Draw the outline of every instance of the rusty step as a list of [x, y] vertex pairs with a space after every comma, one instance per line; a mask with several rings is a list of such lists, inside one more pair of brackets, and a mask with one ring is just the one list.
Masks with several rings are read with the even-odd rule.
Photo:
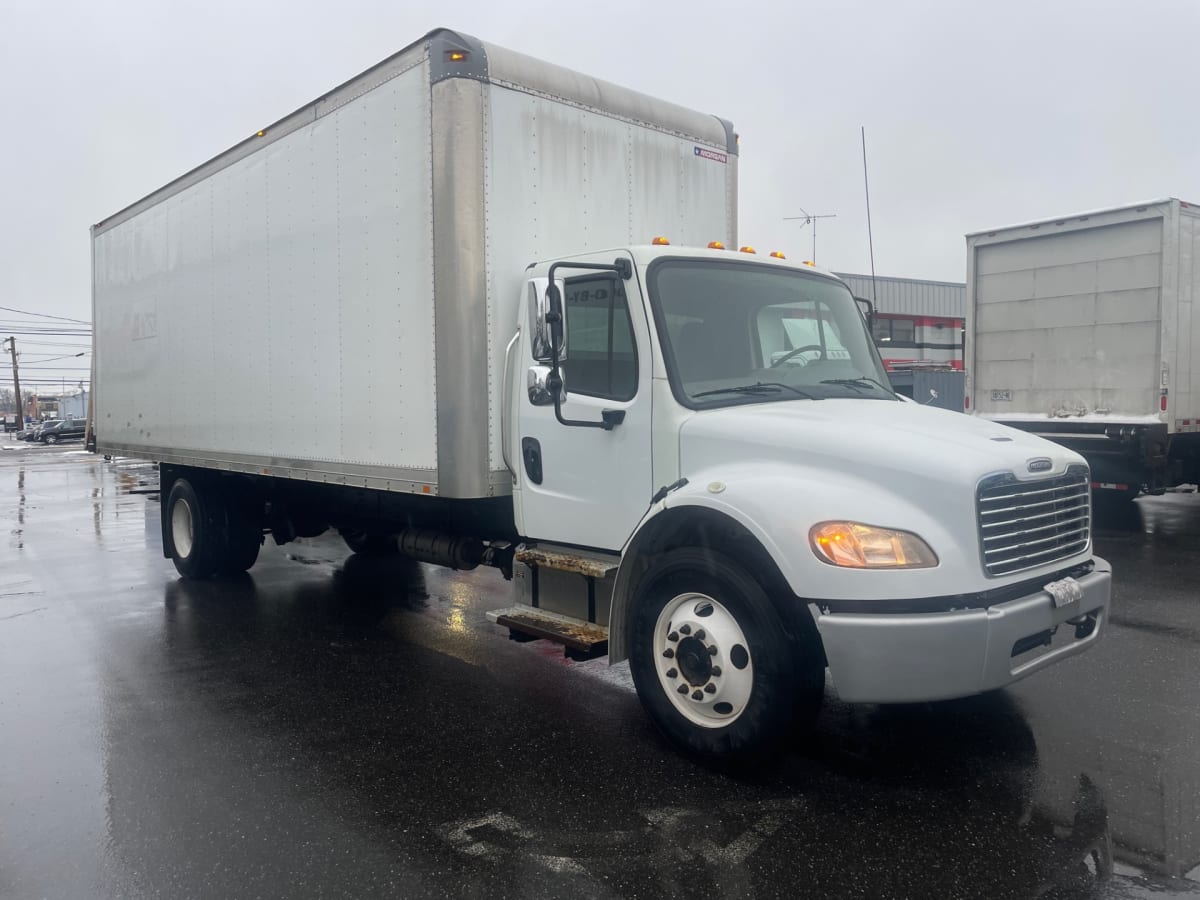
[[608, 627], [522, 605], [487, 612], [487, 617], [496, 624], [509, 629], [511, 638], [519, 639], [544, 639], [563, 645], [565, 654], [574, 659], [593, 659], [607, 654]]
[[543, 544], [523, 545], [516, 550], [515, 559], [532, 567], [540, 567], [574, 573], [584, 576], [603, 580], [618, 569], [619, 558], [569, 548]]

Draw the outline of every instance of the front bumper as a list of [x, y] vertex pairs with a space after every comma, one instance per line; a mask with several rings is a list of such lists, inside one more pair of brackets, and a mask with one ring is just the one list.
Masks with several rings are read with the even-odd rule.
[[[1111, 566], [1096, 556], [1093, 571], [1076, 579], [1083, 596], [1059, 607], [1045, 589], [988, 608], [929, 613], [883, 614], [831, 613], [816, 617], [833, 681], [840, 698], [848, 702], [892, 703], [932, 701], [966, 696], [1002, 687], [1088, 648], [1099, 639], [1107, 616], [1111, 590]], [[1055, 636], [1049, 647], [1042, 642]]]

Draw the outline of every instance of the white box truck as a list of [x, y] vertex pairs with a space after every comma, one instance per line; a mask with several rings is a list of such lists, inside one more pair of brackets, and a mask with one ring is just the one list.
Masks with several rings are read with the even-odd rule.
[[1200, 316], [1192, 316], [1193, 302], [1200, 302], [1200, 207], [1175, 199], [1167, 199], [978, 232], [967, 236], [967, 334], [968, 404], [977, 414], [1049, 439], [1075, 450], [1088, 459], [1097, 495], [1133, 499], [1142, 489], [1155, 494], [1181, 482], [1200, 482], [1200, 354]]
[[278, 543], [336, 528], [355, 552], [391, 552], [450, 567], [499, 566], [515, 586], [493, 618], [517, 637], [557, 639], [573, 654], [629, 660], [642, 703], [678, 746], [702, 755], [756, 753], [817, 714], [828, 671], [846, 701], [897, 702], [950, 698], [998, 688], [1094, 645], [1103, 630], [1111, 569], [1092, 554], [1087, 466], [1078, 454], [1016, 430], [904, 401], [893, 393], [851, 291], [834, 275], [736, 247], [737, 139], [728, 123], [441, 29], [93, 228], [97, 449], [160, 461], [163, 552], [188, 579], [249, 569], [266, 534]]

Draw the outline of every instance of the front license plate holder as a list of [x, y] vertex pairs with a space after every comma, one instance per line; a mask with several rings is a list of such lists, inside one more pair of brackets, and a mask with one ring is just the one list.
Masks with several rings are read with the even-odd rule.
[[1083, 598], [1084, 593], [1082, 585], [1075, 579], [1070, 576], [1044, 585], [1043, 590], [1051, 596], [1053, 604], [1056, 609], [1079, 603]]

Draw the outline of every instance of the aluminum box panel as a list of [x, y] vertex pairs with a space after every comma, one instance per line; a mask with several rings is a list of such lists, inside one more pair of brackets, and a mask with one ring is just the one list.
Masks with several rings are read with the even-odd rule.
[[[172, 448], [199, 456], [215, 453], [325, 463], [429, 470], [431, 482], [437, 462], [434, 423], [432, 269], [428, 78], [424, 65], [417, 65], [311, 123], [95, 236], [95, 298], [98, 399], [97, 432], [102, 444]], [[391, 398], [381, 411], [380, 392]]]

